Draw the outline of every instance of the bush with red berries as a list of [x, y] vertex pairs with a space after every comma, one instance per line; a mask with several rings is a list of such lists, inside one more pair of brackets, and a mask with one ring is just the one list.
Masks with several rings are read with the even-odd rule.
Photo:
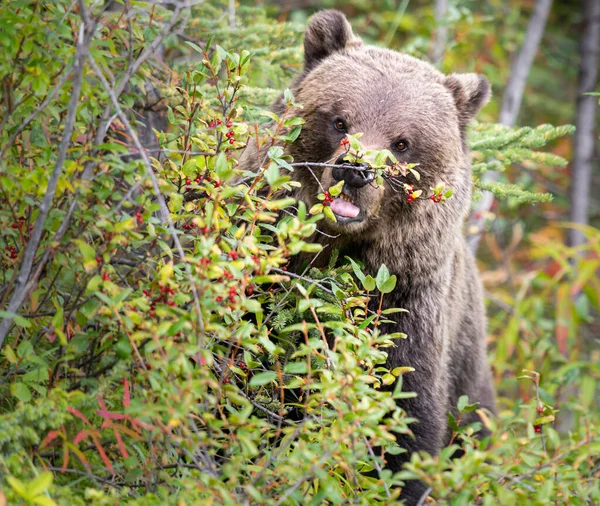
[[[402, 375], [411, 373], [410, 365], [386, 370], [386, 353], [403, 334], [384, 335], [379, 329], [391, 310], [371, 313], [367, 301], [386, 297], [397, 280], [382, 266], [376, 278], [364, 274], [358, 264], [332, 253], [327, 268], [288, 272], [289, 261], [321, 250], [310, 240], [339, 188], [326, 189], [315, 212], [289, 197], [291, 161], [284, 150], [302, 129], [293, 95], [284, 91], [280, 115], [261, 109], [255, 88], [269, 68], [269, 83], [279, 81], [298, 60], [298, 52], [282, 50], [298, 43], [300, 29], [270, 21], [256, 10], [240, 10], [245, 24], [258, 23], [271, 45], [251, 59], [252, 46], [227, 51], [237, 40], [211, 2], [144, 6], [127, 2], [115, 13], [88, 2], [54, 1], [10, 2], [0, 9], [0, 25], [9, 30], [2, 43], [0, 103], [15, 110], [0, 121], [0, 310], [0, 504], [335, 504], [391, 504], [406, 478], [423, 479], [438, 504], [591, 504], [600, 502], [598, 471], [599, 432], [595, 399], [598, 359], [572, 361], [546, 337], [553, 329], [566, 338], [578, 329], [569, 316], [586, 308], [568, 297], [574, 286], [589, 286], [592, 270], [583, 267], [573, 282], [541, 272], [514, 302], [509, 322], [491, 318], [500, 410], [497, 418], [462, 397], [449, 423], [452, 443], [439, 456], [415, 455], [406, 470], [393, 476], [385, 467], [385, 455], [402, 452], [394, 436], [414, 427], [395, 401], [413, 395], [402, 388]], [[426, 191], [433, 207], [451, 196], [449, 188], [419, 188], [418, 166], [388, 162], [388, 153], [359, 153], [358, 136], [350, 136], [341, 144], [354, 156], [370, 162], [380, 185], [386, 177], [411, 203]], [[236, 161], [250, 136], [270, 148], [253, 173], [242, 173]], [[585, 256], [571, 250], [543, 254], [563, 259], [563, 271], [598, 255], [596, 239]], [[166, 123], [147, 144], [151, 114], [156, 114]], [[556, 424], [564, 411], [572, 415], [571, 431], [561, 434]], [[481, 423], [464, 426], [461, 416], [479, 409]], [[152, 59], [146, 48], [165, 47], [165, 61]], [[475, 437], [483, 424], [494, 433], [483, 443]], [[557, 315], [544, 302], [551, 298], [562, 301]], [[183, 60], [186, 68], [168, 69], [167, 62]], [[573, 399], [558, 404], [559, 393], [571, 391]], [[240, 31], [244, 44], [255, 43], [251, 33]], [[268, 89], [260, 98], [265, 105], [275, 97]]]

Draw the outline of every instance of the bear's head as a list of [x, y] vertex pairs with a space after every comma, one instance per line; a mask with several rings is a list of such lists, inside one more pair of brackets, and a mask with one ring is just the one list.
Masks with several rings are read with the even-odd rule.
[[[354, 35], [345, 17], [338, 11], [324, 10], [312, 17], [305, 34], [305, 69], [293, 87], [296, 101], [304, 107], [296, 112], [306, 121], [298, 140], [288, 148], [295, 162], [316, 162], [322, 165], [297, 168], [294, 178], [300, 180], [303, 186], [300, 197], [310, 205], [316, 203], [318, 194], [344, 179], [343, 192], [331, 205], [338, 222], [326, 225], [334, 232], [347, 236], [369, 237], [392, 226], [401, 226], [405, 220], [415, 220], [415, 213], [421, 213], [420, 224], [430, 216], [438, 222], [445, 220], [461, 224], [470, 204], [470, 162], [465, 140], [466, 126], [490, 97], [490, 85], [484, 77], [474, 74], [460, 74], [444, 75], [428, 63], [398, 52], [366, 45]], [[401, 183], [412, 184], [426, 196], [430, 187], [443, 183], [454, 190], [454, 195], [445, 205], [437, 205], [423, 197], [409, 204], [404, 189], [387, 181], [379, 187], [369, 172], [360, 167], [344, 164], [346, 149], [341, 143], [347, 134], [361, 133], [360, 142], [366, 150], [389, 150], [399, 162], [418, 163], [419, 182], [411, 174], [399, 179]]]

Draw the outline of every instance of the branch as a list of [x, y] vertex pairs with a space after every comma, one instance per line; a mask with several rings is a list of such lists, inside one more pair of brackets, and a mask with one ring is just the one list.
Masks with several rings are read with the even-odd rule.
[[[504, 94], [499, 117], [499, 123], [509, 126], [515, 125], [520, 108], [527, 79], [545, 29], [547, 20], [552, 4], [552, 0], [537, 0], [534, 11], [529, 22], [522, 48], [511, 66], [511, 74]], [[474, 230], [466, 240], [470, 249], [474, 255], [477, 250], [483, 229], [486, 213], [490, 210], [494, 200], [493, 193], [484, 190], [481, 200], [474, 206], [468, 223], [467, 230]], [[497, 171], [491, 171], [484, 174], [482, 181], [486, 183], [492, 183], [498, 180], [499, 175]]]
[[73, 67], [69, 67], [63, 74], [60, 79], [51, 92], [41, 104], [23, 121], [0, 152], [0, 162], [8, 150], [12, 146], [16, 139], [21, 133], [54, 98], [62, 88], [67, 79], [71, 74]]
[[194, 299], [196, 312], [201, 334], [204, 335], [204, 324], [196, 285], [194, 281], [189, 263], [185, 262], [185, 255], [167, 206], [163, 197], [157, 180], [152, 169], [150, 160], [138, 137], [121, 108], [114, 90], [111, 87], [101, 69], [99, 68], [92, 55], [89, 55], [90, 64], [96, 73], [106, 91], [109, 95], [113, 105], [121, 122], [125, 125], [127, 132], [141, 156], [146, 172], [147, 177], [151, 180], [154, 191], [159, 204], [161, 217], [167, 224], [181, 260], [184, 264], [187, 276], [189, 280]]
[[[60, 145], [57, 159], [48, 183], [47, 189], [41, 204], [34, 228], [25, 250], [16, 286], [6, 311], [10, 314], [3, 319], [0, 325], [0, 349], [13, 321], [11, 314], [17, 314], [26, 296], [26, 290], [37, 250], [43, 234], [46, 220], [49, 214], [59, 180], [62, 173], [68, 149], [71, 143], [71, 138], [81, 91], [85, 61], [88, 56], [88, 50], [95, 28], [95, 22], [87, 25], [82, 18], [79, 34], [77, 50], [73, 67], [74, 71], [72, 91], [62, 139]], [[85, 8], [84, 0], [80, 0], [80, 8]]]
[[448, 0], [436, 0], [435, 5], [435, 20], [436, 24], [434, 44], [432, 49], [431, 58], [431, 63], [437, 66], [442, 62], [444, 55], [448, 37]]
[[[587, 94], [594, 91], [597, 83], [598, 75], [598, 48], [600, 40], [600, 2], [596, 0], [585, 0], [584, 5], [584, 18], [585, 22], [580, 42], [580, 53], [579, 80], [576, 115], [576, 129], [573, 141], [573, 149], [574, 153], [572, 166], [570, 195], [571, 199], [570, 222], [587, 226], [589, 209], [592, 172], [592, 160], [594, 155], [596, 114], [598, 97]], [[577, 246], [585, 243], [585, 237], [580, 229], [571, 228], [568, 232], [568, 241], [570, 246]]]

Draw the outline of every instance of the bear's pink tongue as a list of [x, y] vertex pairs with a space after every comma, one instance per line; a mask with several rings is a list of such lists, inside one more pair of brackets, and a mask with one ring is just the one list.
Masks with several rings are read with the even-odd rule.
[[336, 214], [344, 217], [355, 218], [360, 213], [360, 209], [356, 206], [350, 202], [340, 198], [335, 198], [333, 202], [330, 205], [331, 210]]

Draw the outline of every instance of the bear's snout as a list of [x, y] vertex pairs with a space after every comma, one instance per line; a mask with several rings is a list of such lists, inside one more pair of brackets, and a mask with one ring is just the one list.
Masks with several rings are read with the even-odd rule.
[[374, 180], [375, 174], [366, 163], [355, 164], [344, 160], [345, 154], [338, 158], [336, 163], [338, 166], [333, 169], [332, 176], [336, 183], [342, 181], [344, 181], [347, 186], [354, 188], [361, 188]]

